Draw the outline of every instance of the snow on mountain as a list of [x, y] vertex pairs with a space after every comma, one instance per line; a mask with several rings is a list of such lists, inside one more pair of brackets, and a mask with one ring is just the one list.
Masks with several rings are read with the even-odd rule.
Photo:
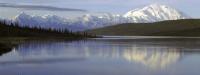
[[157, 4], [153, 4], [139, 9], [137, 9], [130, 11], [123, 16], [127, 18], [128, 18], [130, 22], [142, 23], [146, 22], [144, 23], [150, 22], [154, 22], [168, 20], [172, 20], [183, 19], [187, 18], [187, 16], [180, 12], [175, 9], [165, 5]]
[[35, 27], [50, 28], [54, 28], [59, 29], [68, 28], [70, 30], [77, 31], [81, 31], [83, 30], [95, 28], [102, 27], [106, 26], [111, 25], [122, 23], [124, 22], [123, 17], [119, 15], [115, 15], [109, 14], [107, 13], [100, 16], [98, 16], [87, 14], [82, 16], [75, 19], [72, 19], [64, 18], [54, 15], [38, 16], [29, 15], [25, 13], [22, 13], [20, 14], [14, 18], [15, 21], [19, 23], [19, 24], [23, 26], [28, 25], [31, 27]]
[[103, 27], [106, 26], [116, 24], [123, 23], [124, 21], [124, 17], [123, 17], [119, 15], [112, 15], [114, 14], [105, 13], [105, 14], [98, 16], [88, 14], [84, 15], [78, 19], [83, 22], [83, 25], [85, 25], [91, 28]]
[[77, 31], [81, 31], [83, 30], [96, 28], [108, 26], [117, 24], [126, 23], [144, 23], [162, 21], [167, 20], [171, 20], [184, 19], [188, 17], [175, 9], [165, 5], [155, 4], [151, 4], [153, 5], [150, 5], [140, 9], [137, 9], [130, 11], [124, 15], [118, 15], [107, 13], [105, 13], [101, 15], [95, 15], [87, 14], [74, 19], [65, 18], [54, 15], [49, 15], [39, 16], [29, 15], [25, 13], [22, 13], [15, 17], [14, 21], [18, 22], [21, 25], [28, 25], [31, 27], [36, 27], [49, 28], [64, 29], [66, 28], [70, 30]]
[[17, 15], [14, 20], [19, 23], [24, 26], [25, 25], [29, 25], [31, 27], [40, 27], [55, 28], [59, 28], [59, 24], [60, 25], [66, 24], [66, 20], [68, 20], [54, 15], [37, 16], [32, 16], [25, 13], [20, 13], [22, 14]]

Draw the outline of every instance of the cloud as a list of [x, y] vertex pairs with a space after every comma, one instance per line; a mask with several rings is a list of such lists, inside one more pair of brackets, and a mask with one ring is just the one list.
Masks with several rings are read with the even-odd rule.
[[75, 11], [86, 12], [87, 10], [80, 9], [66, 8], [62, 8], [50, 6], [34, 5], [22, 5], [16, 4], [4, 3], [0, 3], [0, 7], [12, 8], [16, 8], [28, 10], [40, 10], [53, 11]]

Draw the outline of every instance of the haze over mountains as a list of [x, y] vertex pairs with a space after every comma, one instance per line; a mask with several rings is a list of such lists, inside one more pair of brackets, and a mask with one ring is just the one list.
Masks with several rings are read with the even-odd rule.
[[16, 22], [17, 22], [21, 25], [28, 25], [32, 27], [37, 27], [50, 28], [54, 28], [58, 29], [62, 28], [63, 29], [68, 28], [69, 30], [76, 31], [81, 31], [89, 29], [98, 28], [108, 26], [125, 23], [149, 23], [167, 20], [171, 20], [184, 19], [189, 18], [188, 16], [177, 10], [168, 6], [159, 4], [153, 4], [145, 7], [132, 10], [123, 15], [118, 15], [114, 14], [106, 13], [102, 15], [95, 15], [87, 14], [77, 18], [73, 19], [60, 17], [55, 15], [51, 15], [39, 16], [29, 15], [25, 13], [22, 13], [17, 16], [12, 20]]

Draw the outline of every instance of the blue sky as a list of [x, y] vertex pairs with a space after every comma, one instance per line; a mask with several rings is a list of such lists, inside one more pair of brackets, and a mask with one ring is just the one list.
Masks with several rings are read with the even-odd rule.
[[[199, 9], [200, 0], [0, 0], [0, 3], [8, 3], [22, 5], [32, 5], [45, 6], [49, 6], [59, 8], [65, 8], [76, 9], [80, 9], [87, 10], [91, 12], [106, 12], [119, 14], [123, 14], [129, 11], [130, 10], [147, 5], [155, 3], [165, 4], [175, 8], [192, 17], [196, 18], [200, 18], [200, 7]], [[9, 13], [5, 13], [7, 12], [12, 12], [16, 10], [13, 10], [5, 8], [0, 8], [3, 10], [0, 10], [0, 15], [3, 14], [4, 14], [4, 16]], [[18, 13], [19, 12], [24, 10], [21, 10], [17, 9]], [[56, 13], [57, 12], [53, 13], [56, 14]], [[9, 16], [11, 13], [8, 15]], [[50, 12], [49, 10], [48, 12]], [[14, 14], [13, 12], [12, 14]]]

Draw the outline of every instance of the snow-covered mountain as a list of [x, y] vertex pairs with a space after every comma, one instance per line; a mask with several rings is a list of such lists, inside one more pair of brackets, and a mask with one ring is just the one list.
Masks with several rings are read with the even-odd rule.
[[19, 25], [28, 25], [32, 27], [52, 28], [60, 29], [60, 28], [64, 29], [67, 28], [70, 30], [76, 31], [80, 31], [88, 29], [103, 27], [117, 24], [124, 23], [144, 23], [162, 21], [167, 20], [171, 20], [184, 19], [188, 17], [175, 9], [165, 5], [155, 4], [153, 4], [142, 8], [133, 10], [123, 15], [118, 15], [107, 13], [105, 13], [101, 15], [95, 15], [87, 14], [74, 19], [60, 17], [55, 15], [36, 16], [32, 15], [27, 15], [26, 13], [22, 13], [15, 17], [14, 20], [15, 21], [19, 23], [21, 24]]
[[126, 19], [124, 19], [124, 17], [119, 15], [115, 15], [107, 13], [100, 16], [98, 16], [87, 14], [77, 18], [73, 19], [65, 18], [54, 15], [50, 15], [40, 16], [29, 15], [25, 13], [22, 13], [18, 15], [14, 18], [14, 21], [19, 23], [20, 25], [24, 26], [29, 25], [31, 27], [37, 27], [48, 28], [63, 29], [67, 28], [67, 29], [75, 31], [81, 31], [83, 30], [95, 28], [102, 27], [106, 26], [111, 25], [122, 23], [126, 23]]
[[22, 13], [18, 15], [13, 19], [17, 22], [21, 24], [19, 25], [24, 25], [22, 26], [27, 25], [29, 25], [31, 27], [36, 27], [34, 26], [38, 27], [42, 27], [55, 28], [59, 28], [60, 24], [62, 28], [63, 26], [63, 24], [67, 24], [67, 20], [68, 22], [69, 20], [63, 18], [53, 15], [37, 16], [32, 16], [25, 13]]
[[141, 8], [132, 10], [125, 14], [124, 17], [129, 19], [130, 22], [143, 23], [154, 22], [168, 20], [172, 20], [183, 19], [188, 18], [188, 17], [179, 11], [171, 7], [165, 5], [157, 4], [151, 4], [151, 5]]

